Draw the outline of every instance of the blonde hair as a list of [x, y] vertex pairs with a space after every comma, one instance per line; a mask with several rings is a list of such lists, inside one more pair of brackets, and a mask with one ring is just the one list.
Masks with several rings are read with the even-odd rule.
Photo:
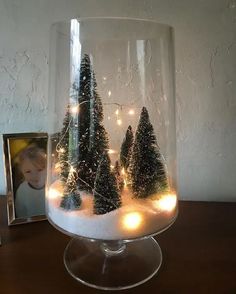
[[25, 159], [29, 159], [31, 162], [36, 168], [45, 169], [46, 167], [47, 162], [46, 155], [45, 151], [37, 146], [33, 145], [31, 145], [27, 147], [27, 148], [20, 152], [19, 157], [19, 162], [20, 166], [21, 166]]

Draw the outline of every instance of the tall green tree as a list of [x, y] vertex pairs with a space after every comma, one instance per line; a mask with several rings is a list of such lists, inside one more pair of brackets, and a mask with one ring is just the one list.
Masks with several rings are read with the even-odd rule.
[[114, 174], [112, 173], [110, 165], [111, 165], [111, 162], [107, 152], [105, 152], [100, 162], [97, 172], [94, 188], [94, 213], [99, 215], [100, 214], [105, 214], [118, 208], [121, 206], [121, 198], [119, 194], [116, 179]]
[[134, 138], [133, 131], [131, 126], [129, 126], [126, 132], [126, 134], [121, 146], [120, 159], [121, 165], [127, 172], [127, 170], [129, 166], [131, 155]]
[[94, 183], [99, 162], [104, 151], [108, 149], [108, 136], [103, 123], [103, 109], [101, 99], [97, 91], [97, 85], [95, 75], [93, 71], [89, 56], [86, 53], [81, 61], [79, 82], [76, 86], [78, 94], [79, 112], [79, 119], [78, 124], [79, 128], [78, 133], [79, 141], [78, 152], [79, 153], [78, 160], [78, 165], [77, 169], [78, 171], [79, 185], [81, 189], [92, 190], [94, 186]]
[[141, 113], [140, 118], [136, 132], [134, 142], [130, 164], [129, 168], [130, 172], [131, 187], [133, 192], [134, 197], [139, 198], [146, 198], [156, 193], [166, 191], [168, 188], [168, 182], [166, 174], [165, 168], [157, 141], [155, 136], [153, 127], [150, 121], [149, 116], [147, 109], [143, 106]]

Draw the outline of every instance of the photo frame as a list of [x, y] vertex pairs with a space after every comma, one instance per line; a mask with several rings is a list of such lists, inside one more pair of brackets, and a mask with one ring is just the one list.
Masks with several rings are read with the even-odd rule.
[[7, 187], [7, 201], [8, 225], [14, 225], [44, 220], [46, 219], [45, 210], [45, 192], [46, 176], [47, 156], [46, 158], [47, 150], [47, 145], [48, 137], [47, 133], [19, 133], [15, 134], [3, 134], [3, 145], [5, 165], [5, 171]]

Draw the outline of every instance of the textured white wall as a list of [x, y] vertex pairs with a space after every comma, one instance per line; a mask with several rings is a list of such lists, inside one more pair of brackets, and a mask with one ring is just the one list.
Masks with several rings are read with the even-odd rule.
[[[0, 133], [10, 133], [30, 131], [43, 131], [47, 129], [47, 94], [49, 27], [52, 22], [80, 16], [123, 16], [152, 19], [172, 25], [175, 29], [176, 61], [177, 132], [179, 189], [181, 199], [201, 200], [236, 201], [236, 0], [135, 0], [85, 0], [0, 0]], [[0, 159], [0, 193], [5, 193], [5, 183], [3, 161]], [[2, 146], [0, 153], [2, 155]]]

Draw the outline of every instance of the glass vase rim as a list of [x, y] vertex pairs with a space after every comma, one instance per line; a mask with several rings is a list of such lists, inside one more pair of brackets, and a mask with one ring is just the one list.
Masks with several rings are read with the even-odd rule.
[[156, 20], [143, 18], [129, 17], [111, 16], [94, 16], [96, 17], [91, 16], [88, 17], [73, 17], [68, 19], [56, 21], [51, 24], [51, 26], [57, 25], [60, 24], [66, 24], [70, 22], [71, 20], [86, 21], [104, 21], [108, 20], [125, 21], [141, 22], [146, 23], [153, 24], [158, 26], [162, 26], [167, 28], [171, 30], [174, 30], [174, 28], [172, 25], [164, 23], [162, 23]]

